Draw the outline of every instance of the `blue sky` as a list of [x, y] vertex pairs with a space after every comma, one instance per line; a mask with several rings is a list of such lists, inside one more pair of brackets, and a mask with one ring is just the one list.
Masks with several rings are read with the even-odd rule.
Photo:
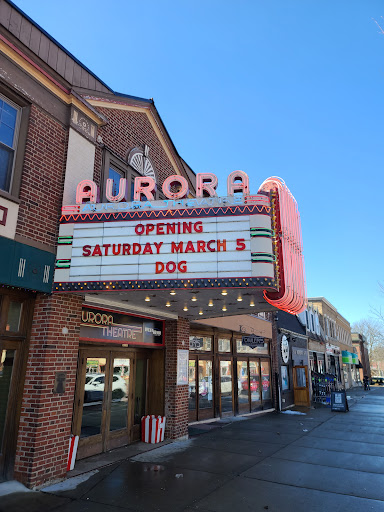
[[383, 194], [382, 189], [384, 136], [384, 39], [373, 19], [384, 25], [384, 5], [382, 1], [333, 0], [215, 0], [131, 1], [69, 0], [65, 2], [65, 18], [62, 2], [17, 0], [16, 4], [114, 90], [147, 98], [152, 97], [179, 153], [196, 172], [215, 172], [219, 178], [219, 195], [225, 195], [226, 176], [233, 170], [241, 169], [250, 176], [251, 192], [255, 193], [264, 179], [272, 175], [281, 176], [298, 201], [302, 222], [308, 296], [325, 296], [351, 323], [369, 315], [371, 306], [384, 306], [384, 296], [380, 294], [378, 282], [384, 282]]

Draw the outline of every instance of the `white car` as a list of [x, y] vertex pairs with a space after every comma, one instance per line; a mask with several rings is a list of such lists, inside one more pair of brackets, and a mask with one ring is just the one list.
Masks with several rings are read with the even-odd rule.
[[[86, 380], [84, 388], [84, 402], [86, 403], [98, 401], [102, 401], [104, 396], [105, 376], [104, 374], [89, 374], [86, 376]], [[112, 388], [112, 399], [120, 400], [126, 397], [128, 393], [128, 384], [124, 378], [118, 375], [113, 375]]]

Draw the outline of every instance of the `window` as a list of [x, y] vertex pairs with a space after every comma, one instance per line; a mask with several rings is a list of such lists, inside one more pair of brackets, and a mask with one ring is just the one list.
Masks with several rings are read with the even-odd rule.
[[10, 192], [12, 181], [12, 176], [14, 167], [16, 150], [18, 137], [19, 117], [19, 108], [14, 104], [0, 95], [0, 189], [7, 192]]
[[288, 371], [288, 367], [286, 366], [281, 366], [281, 375], [282, 387], [282, 391], [288, 390], [290, 389]]
[[[151, 174], [141, 174], [134, 166], [135, 160], [132, 164], [125, 161], [111, 152], [112, 151], [106, 149], [104, 153], [104, 164], [102, 192], [102, 201], [107, 202], [105, 194], [106, 184], [107, 179], [113, 179], [112, 195], [116, 196], [119, 191], [119, 187], [120, 179], [123, 178], [127, 179], [127, 201], [133, 201], [134, 178], [146, 175], [153, 177]], [[159, 192], [156, 192], [155, 197], [157, 199], [163, 198]]]

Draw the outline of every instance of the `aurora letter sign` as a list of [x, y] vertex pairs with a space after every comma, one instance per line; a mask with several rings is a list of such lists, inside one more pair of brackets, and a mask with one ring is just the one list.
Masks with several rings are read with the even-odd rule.
[[[111, 203], [97, 203], [98, 191], [96, 185], [88, 180], [79, 184], [77, 192], [77, 205], [63, 207], [59, 238], [54, 290], [89, 293], [93, 291], [144, 290], [167, 288], [179, 288], [220, 287], [235, 288], [241, 285], [263, 289], [265, 301], [295, 314], [305, 308], [305, 290], [299, 214], [296, 203], [283, 181], [272, 177], [263, 183], [257, 195], [250, 195], [247, 175], [237, 170], [228, 177], [228, 196], [220, 198], [215, 195], [216, 177], [210, 174], [197, 175], [197, 198], [186, 198], [188, 190], [181, 176], [171, 177], [181, 185], [181, 192], [171, 192], [172, 179], [163, 185], [163, 192], [167, 199], [159, 202], [153, 199], [151, 178], [137, 178], [133, 202], [126, 202], [124, 183], [116, 197], [108, 196]], [[203, 197], [203, 190], [211, 196]], [[91, 201], [83, 204], [84, 197]]]

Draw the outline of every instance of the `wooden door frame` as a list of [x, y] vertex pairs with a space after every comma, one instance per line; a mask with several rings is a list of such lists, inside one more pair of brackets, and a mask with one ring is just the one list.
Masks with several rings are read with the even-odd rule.
[[[22, 404], [26, 370], [29, 352], [29, 348], [35, 301], [35, 296], [29, 293], [16, 290], [0, 290], [1, 305], [0, 316], [0, 355], [3, 349], [8, 350], [16, 350], [14, 365], [12, 372], [3, 436], [3, 446], [6, 446], [6, 450], [0, 455], [0, 478], [13, 479], [13, 474], [17, 445], [19, 425]], [[20, 326], [18, 333], [12, 333], [6, 330], [6, 321], [11, 300], [19, 301], [23, 303], [23, 308], [21, 312]], [[12, 414], [8, 413], [12, 410]]]
[[[214, 390], [214, 358], [212, 354], [196, 354], [197, 365], [196, 378], [196, 394], [197, 402], [196, 400], [197, 421], [214, 418], [214, 409], [215, 411], [214, 405], [215, 401]], [[199, 387], [199, 361], [211, 361], [212, 365], [211, 372], [212, 370], [212, 380], [211, 384], [212, 388], [212, 408], [200, 409], [199, 404], [200, 400]]]
[[[294, 401], [295, 405], [309, 407], [310, 405], [309, 390], [308, 367], [307, 365], [297, 365], [292, 367], [293, 379], [293, 387]], [[304, 368], [305, 372], [306, 382], [306, 386], [304, 387], [298, 387], [297, 384], [297, 378], [296, 369], [298, 368]], [[304, 402], [305, 403], [301, 403], [297, 404], [296, 401], [297, 392], [301, 392], [299, 391], [305, 392], [305, 396], [306, 398]]]

